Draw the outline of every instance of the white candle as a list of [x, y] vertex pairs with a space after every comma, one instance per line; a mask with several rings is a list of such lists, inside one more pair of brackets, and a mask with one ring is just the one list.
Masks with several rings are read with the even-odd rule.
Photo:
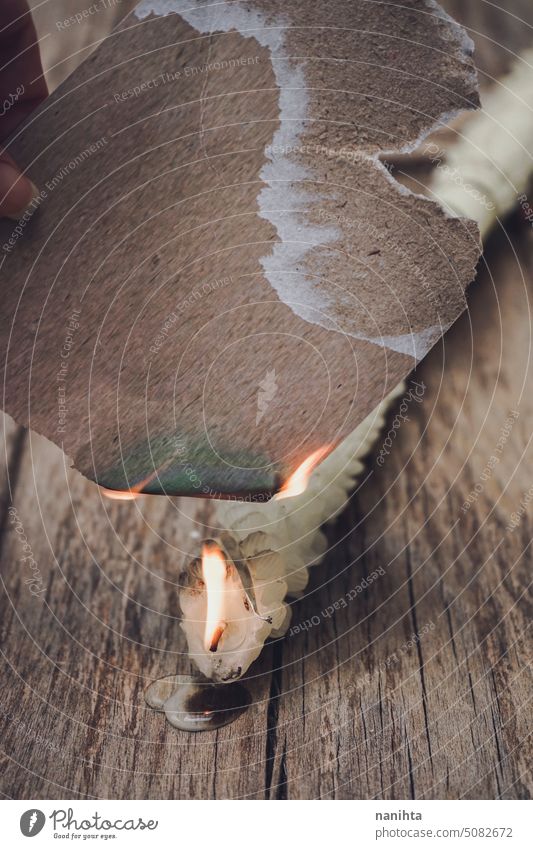
[[265, 504], [234, 502], [218, 502], [215, 521], [225, 530], [216, 538], [203, 542], [203, 552], [185, 567], [180, 600], [183, 618], [182, 622], [191, 658], [206, 677], [218, 682], [230, 681], [242, 676], [261, 652], [266, 639], [284, 634], [290, 623], [290, 607], [286, 599], [300, 595], [307, 584], [309, 567], [320, 562], [328, 544], [320, 526], [336, 517], [345, 506], [356, 481], [364, 467], [362, 461], [373, 445], [381, 430], [387, 408], [404, 389], [401, 383], [359, 426], [312, 471], [305, 488], [304, 476], [312, 464], [307, 462], [294, 477], [296, 495], [292, 497], [285, 486], [278, 497]]
[[[259, 654], [267, 637], [282, 628], [288, 618], [288, 607], [283, 601], [287, 593], [283, 560], [275, 551], [265, 551], [264, 546], [270, 542], [265, 533], [254, 534], [240, 545], [233, 534], [224, 535], [226, 545], [220, 540], [211, 540], [204, 544], [202, 557], [187, 566], [186, 583], [181, 592], [180, 599], [183, 617], [182, 626], [187, 637], [189, 653], [201, 672], [207, 677], [216, 681], [229, 681], [241, 676]], [[245, 568], [249, 573], [249, 581], [244, 580], [241, 574]]]

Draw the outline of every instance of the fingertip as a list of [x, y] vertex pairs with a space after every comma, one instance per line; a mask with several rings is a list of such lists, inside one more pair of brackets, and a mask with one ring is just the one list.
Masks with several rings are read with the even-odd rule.
[[0, 164], [0, 217], [6, 217], [18, 221], [28, 209], [39, 194], [38, 190], [31, 180], [22, 174], [15, 165], [3, 160]]

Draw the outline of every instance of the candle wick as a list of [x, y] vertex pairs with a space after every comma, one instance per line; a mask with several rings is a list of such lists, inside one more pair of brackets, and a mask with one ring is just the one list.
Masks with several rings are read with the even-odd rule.
[[209, 652], [216, 652], [221, 638], [227, 626], [227, 622], [220, 622], [215, 629], [211, 638], [209, 646]]

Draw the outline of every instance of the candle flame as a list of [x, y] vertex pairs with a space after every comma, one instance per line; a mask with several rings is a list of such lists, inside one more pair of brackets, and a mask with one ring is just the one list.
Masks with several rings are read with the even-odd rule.
[[226, 563], [222, 552], [214, 543], [204, 543], [202, 550], [202, 572], [207, 594], [207, 609], [205, 627], [204, 645], [207, 651], [215, 652], [227, 624], [223, 619], [226, 570]]
[[306, 458], [289, 477], [275, 496], [275, 500], [279, 500], [300, 495], [306, 490], [311, 473], [318, 464], [330, 451], [333, 446], [327, 445], [318, 449]]

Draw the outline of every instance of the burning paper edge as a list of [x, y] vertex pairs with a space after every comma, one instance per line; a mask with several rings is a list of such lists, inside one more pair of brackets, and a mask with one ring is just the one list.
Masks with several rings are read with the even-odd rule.
[[110, 500], [121, 501], [132, 501], [141, 497], [142, 493], [138, 493], [131, 490], [114, 490], [101, 486], [99, 488], [101, 493]]
[[283, 499], [295, 497], [304, 493], [307, 488], [311, 474], [315, 468], [330, 452], [334, 446], [329, 445], [318, 449], [308, 456], [295, 470], [287, 479], [274, 496], [274, 500], [278, 501]]

